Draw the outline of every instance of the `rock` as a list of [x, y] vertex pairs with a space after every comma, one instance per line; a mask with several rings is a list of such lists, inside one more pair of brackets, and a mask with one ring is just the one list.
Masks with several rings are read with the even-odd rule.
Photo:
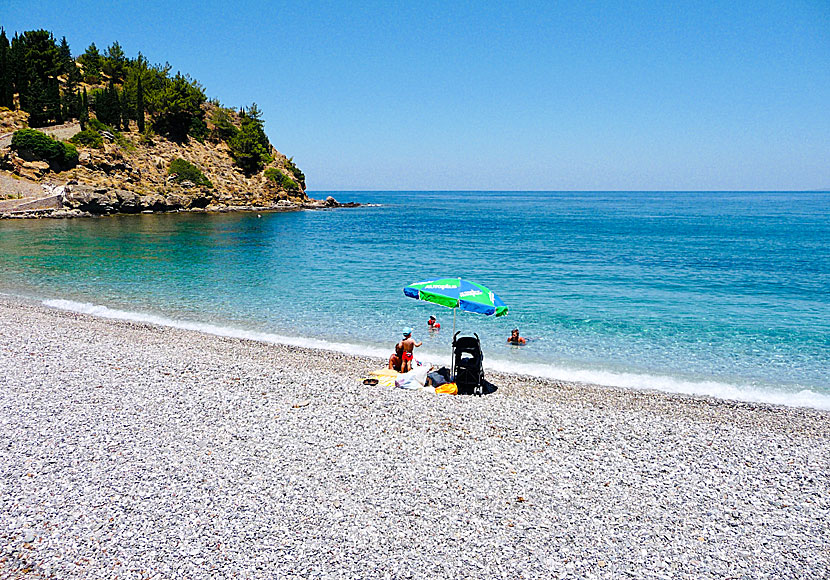
[[329, 196], [325, 199], [325, 203], [324, 201], [326, 207], [339, 207], [340, 205], [336, 200], [336, 199], [331, 196]]
[[143, 210], [158, 211], [164, 211], [168, 209], [167, 204], [167, 200], [161, 194], [151, 194], [140, 197], [140, 205]]
[[108, 189], [100, 186], [78, 185], [74, 185], [66, 187], [64, 198], [64, 204], [72, 209], [77, 209], [95, 214], [106, 213], [110, 213], [117, 210], [121, 204], [115, 194], [111, 194]]
[[24, 161], [20, 168], [20, 173], [21, 177], [36, 179], [40, 179], [47, 173], [50, 171], [50, 164], [44, 161]]
[[183, 195], [173, 194], [166, 197], [167, 210], [181, 209], [186, 208], [190, 206], [190, 198]]
[[190, 199], [189, 207], [193, 209], [202, 209], [207, 207], [213, 200], [211, 196], [207, 194], [200, 194], [202, 195], [197, 195], [191, 198]]
[[125, 213], [135, 213], [139, 212], [141, 208], [140, 201], [140, 196], [136, 193], [124, 190], [115, 190], [114, 193], [119, 203], [119, 211]]

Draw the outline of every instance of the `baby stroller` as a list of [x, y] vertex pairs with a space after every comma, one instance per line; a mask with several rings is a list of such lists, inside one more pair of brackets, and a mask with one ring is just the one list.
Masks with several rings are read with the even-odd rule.
[[455, 378], [459, 394], [470, 394], [483, 395], [483, 356], [478, 335], [474, 333], [474, 336], [457, 336], [461, 333], [457, 331], [453, 338], [452, 374]]

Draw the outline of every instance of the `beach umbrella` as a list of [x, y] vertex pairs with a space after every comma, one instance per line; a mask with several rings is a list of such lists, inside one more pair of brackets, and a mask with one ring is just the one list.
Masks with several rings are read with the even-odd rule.
[[459, 278], [443, 278], [413, 283], [403, 289], [405, 295], [412, 298], [429, 302], [453, 309], [453, 337], [455, 333], [455, 312], [458, 310], [491, 316], [505, 316], [508, 312], [508, 308], [502, 300], [488, 288], [480, 284]]

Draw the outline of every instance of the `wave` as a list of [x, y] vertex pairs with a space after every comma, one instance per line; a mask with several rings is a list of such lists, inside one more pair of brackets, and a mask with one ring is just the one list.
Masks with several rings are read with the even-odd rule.
[[146, 323], [200, 332], [213, 335], [232, 338], [245, 339], [261, 342], [335, 351], [353, 355], [388, 357], [387, 349], [304, 337], [291, 336], [243, 329], [206, 323], [188, 321], [147, 313], [114, 309], [105, 306], [62, 299], [43, 300], [44, 306], [104, 318]]
[[488, 367], [500, 371], [566, 381], [595, 384], [637, 390], [652, 390], [678, 394], [715, 397], [719, 399], [771, 404], [795, 407], [806, 407], [830, 411], [830, 396], [807, 389], [796, 391], [776, 390], [772, 387], [762, 388], [752, 385], [727, 383], [718, 381], [704, 380], [697, 381], [668, 376], [608, 371], [593, 369], [575, 369], [550, 365], [489, 360]]
[[[807, 389], [788, 391], [715, 381], [697, 381], [668, 376], [608, 371], [593, 369], [577, 369], [544, 364], [520, 363], [488, 358], [487, 369], [551, 379], [641, 390], [652, 390], [670, 393], [713, 397], [718, 399], [830, 410], [830, 396]], [[352, 355], [371, 356], [386, 359], [389, 354], [389, 349], [363, 344], [358, 344], [248, 330], [220, 325], [183, 320], [147, 313], [116, 309], [105, 306], [62, 299], [50, 299], [42, 302], [48, 307], [104, 318], [146, 323], [200, 332], [218, 336], [252, 340], [260, 342], [334, 351]], [[441, 364], [449, 365], [450, 357], [428, 352], [422, 356]]]

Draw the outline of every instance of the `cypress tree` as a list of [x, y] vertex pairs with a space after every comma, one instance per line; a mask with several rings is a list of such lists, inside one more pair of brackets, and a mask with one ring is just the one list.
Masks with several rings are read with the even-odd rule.
[[12, 109], [14, 106], [14, 96], [12, 74], [10, 59], [10, 45], [4, 29], [0, 28], [0, 106]]
[[86, 126], [89, 120], [88, 97], [86, 88], [84, 86], [82, 95], [80, 99], [81, 103], [81, 109], [79, 119], [80, 125], [82, 131], [86, 129]]
[[121, 110], [122, 108], [118, 90], [114, 83], [113, 79], [111, 77], [109, 84], [109, 97], [110, 105], [112, 109], [110, 123], [114, 128], [119, 129], [121, 125], [122, 117]]
[[12, 85], [12, 92], [17, 93], [20, 100], [19, 105], [22, 109], [22, 102], [25, 98], [28, 89], [28, 85], [26, 71], [27, 67], [24, 40], [16, 32], [10, 44], [9, 57], [9, 63], [8, 63]]
[[137, 79], [136, 100], [136, 115], [137, 127], [140, 133], [144, 133], [145, 129], [144, 108], [144, 93], [141, 75], [140, 73]]
[[121, 109], [122, 131], [129, 131], [129, 127], [130, 115], [131, 109], [129, 105], [127, 92], [125, 90], [121, 90]]

